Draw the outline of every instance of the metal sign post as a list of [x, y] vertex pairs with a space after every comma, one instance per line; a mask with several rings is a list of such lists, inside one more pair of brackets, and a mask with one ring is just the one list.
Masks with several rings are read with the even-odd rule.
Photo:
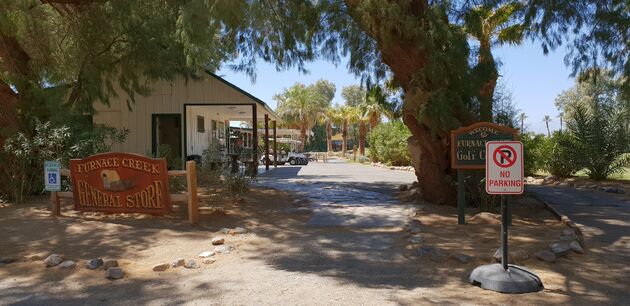
[[523, 267], [509, 264], [508, 239], [508, 214], [507, 195], [517, 195], [523, 193], [523, 147], [521, 142], [515, 141], [491, 141], [486, 143], [486, 193], [491, 194], [497, 194], [501, 196], [501, 210], [502, 214], [501, 235], [502, 253], [501, 264], [494, 264], [479, 266], [472, 271], [469, 280], [473, 285], [478, 285], [485, 289], [506, 293], [522, 293], [539, 291], [544, 288], [540, 279], [537, 275]]

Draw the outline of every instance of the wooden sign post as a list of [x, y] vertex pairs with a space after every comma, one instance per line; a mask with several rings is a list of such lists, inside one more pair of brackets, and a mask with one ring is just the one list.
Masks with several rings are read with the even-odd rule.
[[466, 170], [471, 169], [485, 169], [486, 142], [491, 141], [503, 141], [516, 140], [517, 136], [517, 130], [509, 127], [495, 124], [488, 122], [480, 122], [451, 131], [451, 168], [457, 169], [457, 195], [458, 217], [458, 224], [465, 224], [465, 181]]

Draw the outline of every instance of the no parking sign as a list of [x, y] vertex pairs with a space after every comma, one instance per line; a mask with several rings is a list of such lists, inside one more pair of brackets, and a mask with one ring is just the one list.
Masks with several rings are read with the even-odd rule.
[[523, 146], [521, 142], [517, 141], [491, 141], [486, 143], [486, 192], [489, 194], [522, 194], [524, 186], [523, 181], [524, 170], [523, 159]]

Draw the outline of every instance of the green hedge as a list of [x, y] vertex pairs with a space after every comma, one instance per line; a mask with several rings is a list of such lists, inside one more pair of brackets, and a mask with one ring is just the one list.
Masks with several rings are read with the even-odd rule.
[[392, 121], [385, 123], [381, 123], [369, 133], [368, 137], [369, 147], [369, 154], [372, 161], [379, 162], [392, 166], [407, 166], [411, 164], [407, 141], [411, 134], [407, 127], [400, 121]]

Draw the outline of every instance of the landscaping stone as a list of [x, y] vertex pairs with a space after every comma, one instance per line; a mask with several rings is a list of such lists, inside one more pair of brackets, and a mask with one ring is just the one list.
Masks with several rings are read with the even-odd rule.
[[183, 258], [179, 258], [177, 259], [176, 259], [171, 262], [171, 266], [172, 268], [176, 268], [185, 264], [185, 259]]
[[225, 245], [222, 245], [215, 247], [213, 253], [222, 254], [229, 254], [234, 248], [230, 246]]
[[465, 254], [457, 253], [455, 254], [453, 254], [449, 257], [453, 258], [461, 263], [465, 263], [463, 264], [470, 262], [473, 258], [474, 257]]
[[44, 262], [48, 267], [55, 266], [59, 265], [63, 260], [63, 258], [61, 255], [57, 254], [50, 254], [45, 260], [44, 258]]
[[401, 184], [399, 187], [399, 191], [404, 191], [408, 190], [408, 186], [405, 184]]
[[206, 258], [208, 259], [203, 259], [202, 263], [205, 264], [211, 264], [217, 261], [215, 260], [217, 259], [211, 258]]
[[168, 269], [170, 265], [169, 263], [162, 263], [160, 264], [154, 265], [152, 269], [153, 271], [158, 272], [164, 271]]
[[550, 251], [545, 250], [534, 253], [534, 256], [539, 260], [551, 263], [555, 262], [556, 258], [556, 255]]
[[433, 248], [429, 247], [418, 247], [415, 251], [415, 256], [421, 257], [433, 251]]
[[550, 247], [551, 251], [557, 256], [563, 256], [567, 254], [571, 249], [569, 246], [569, 243], [563, 242], [557, 242], [550, 245]]
[[584, 253], [584, 250], [580, 244], [576, 241], [573, 241], [569, 243], [569, 247], [572, 248], [570, 249], [577, 253], [582, 254]]
[[103, 265], [103, 269], [106, 270], [113, 267], [118, 267], [118, 261], [116, 260], [106, 260], [108, 261], [104, 261]]
[[108, 267], [106, 271], [106, 278], [111, 279], [121, 279], [124, 275], [122, 268], [118, 267]]
[[187, 261], [186, 262], [184, 266], [184, 267], [190, 269], [195, 269], [199, 268], [199, 266], [196, 261], [197, 260], [191, 259]]
[[409, 239], [409, 243], [414, 244], [420, 244], [424, 242], [424, 238], [422, 237], [410, 237]]
[[212, 241], [212, 245], [220, 245], [224, 243], [225, 241], [225, 239], [221, 237], [214, 237], [216, 238], [212, 238], [211, 243]]
[[205, 251], [199, 254], [198, 257], [201, 258], [207, 258], [215, 255], [216, 251], [216, 248], [215, 251]]
[[223, 228], [219, 231], [225, 234], [228, 234], [230, 231], [231, 230], [227, 228]]
[[95, 270], [101, 267], [104, 263], [103, 259], [99, 258], [94, 258], [96, 259], [92, 259], [87, 262], [85, 267], [88, 269], [93, 270]]
[[69, 261], [64, 261], [58, 265], [60, 269], [74, 269], [76, 266], [76, 262], [68, 260]]
[[230, 234], [234, 235], [235, 234], [246, 234], [248, 232], [247, 229], [241, 227], [237, 227], [232, 230], [230, 230]]

